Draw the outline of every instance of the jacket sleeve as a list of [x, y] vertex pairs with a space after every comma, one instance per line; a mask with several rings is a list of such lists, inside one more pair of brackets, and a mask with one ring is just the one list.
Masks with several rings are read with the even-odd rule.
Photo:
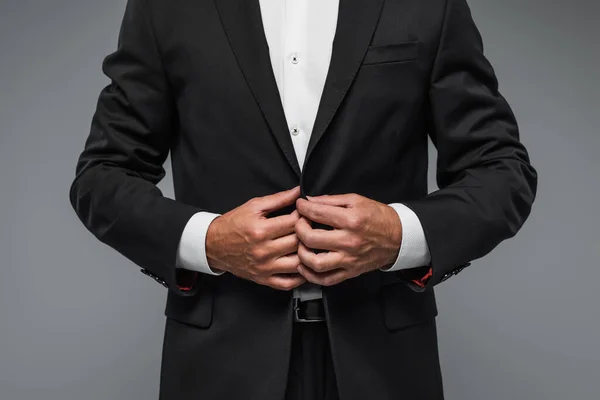
[[[196, 293], [192, 280], [198, 275], [190, 271], [176, 271], [177, 248], [184, 228], [190, 217], [202, 209], [164, 197], [156, 185], [166, 174], [163, 166], [177, 130], [177, 123], [173, 100], [162, 66], [149, 15], [149, 8], [144, 0], [128, 0], [122, 22], [116, 51], [105, 58], [102, 67], [110, 82], [100, 93], [88, 136], [77, 163], [75, 177], [70, 188], [70, 203], [85, 226], [97, 238], [142, 268], [143, 272], [183, 297]], [[180, 279], [186, 290], [181, 290], [177, 284]]]
[[504, 97], [498, 91], [498, 82], [492, 67], [484, 55], [481, 36], [474, 22], [466, 0], [447, 0], [437, 50], [430, 77], [429, 106], [430, 136], [438, 151], [436, 176], [439, 189], [422, 198], [403, 202], [419, 216], [430, 249], [432, 274], [427, 281], [426, 287], [435, 285], [464, 269], [471, 261], [487, 254], [502, 241], [515, 235], [530, 213], [537, 186], [537, 173], [530, 163], [528, 153], [520, 141], [518, 126], [512, 111]]

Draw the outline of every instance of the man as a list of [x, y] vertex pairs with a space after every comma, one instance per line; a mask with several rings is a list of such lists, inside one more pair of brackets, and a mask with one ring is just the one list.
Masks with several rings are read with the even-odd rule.
[[[70, 193], [70, 201], [85, 226], [99, 239], [141, 267], [141, 271], [168, 287], [160, 389], [160, 399], [312, 399], [443, 399], [435, 319], [437, 311], [433, 287], [491, 251], [500, 242], [515, 235], [528, 216], [536, 193], [537, 175], [521, 142], [513, 112], [499, 92], [495, 73], [483, 53], [480, 36], [465, 0], [128, 0], [116, 51], [105, 59], [103, 70], [112, 82], [102, 91]], [[437, 191], [427, 194], [427, 136], [438, 148]], [[176, 200], [165, 198], [155, 185], [164, 177], [163, 164], [170, 151]]]

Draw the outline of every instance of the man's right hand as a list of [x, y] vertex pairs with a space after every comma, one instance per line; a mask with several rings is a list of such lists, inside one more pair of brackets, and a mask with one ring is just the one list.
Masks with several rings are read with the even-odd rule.
[[234, 209], [214, 219], [209, 226], [206, 237], [206, 256], [211, 269], [229, 272], [239, 277], [280, 290], [290, 290], [307, 281], [298, 272], [298, 267], [301, 263], [297, 254], [298, 242], [295, 232], [295, 224], [301, 218], [297, 210], [289, 214], [268, 218], [267, 214], [286, 206], [293, 205], [300, 196], [300, 188], [297, 186], [289, 190], [262, 197], [253, 198]]

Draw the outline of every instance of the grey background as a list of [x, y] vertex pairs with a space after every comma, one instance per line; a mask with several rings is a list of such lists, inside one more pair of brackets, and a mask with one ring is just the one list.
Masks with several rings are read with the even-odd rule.
[[[99, 91], [107, 83], [99, 67], [104, 56], [114, 50], [125, 0], [0, 0], [0, 263], [0, 400], [61, 399], [157, 399], [166, 289], [139, 273], [139, 269], [89, 234], [77, 219], [68, 202], [68, 188], [73, 177], [76, 158], [84, 144]], [[516, 112], [524, 141], [540, 174], [538, 198], [531, 216], [516, 238], [502, 243], [495, 251], [458, 276], [438, 286], [440, 348], [447, 399], [600, 399], [599, 286], [600, 281], [598, 228], [600, 135], [598, 129], [600, 81], [598, 77], [600, 28], [596, 25], [600, 9], [597, 1], [550, 2], [546, 0], [471, 0], [472, 11], [484, 38], [486, 53], [497, 70], [502, 90]], [[170, 177], [159, 184], [170, 197], [172, 193]]]

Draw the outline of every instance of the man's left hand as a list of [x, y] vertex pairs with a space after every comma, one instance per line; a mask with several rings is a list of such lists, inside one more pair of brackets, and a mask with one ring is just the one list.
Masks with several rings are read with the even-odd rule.
[[[393, 264], [398, 256], [402, 234], [402, 226], [397, 213], [392, 207], [357, 194], [353, 194], [327, 195], [314, 197], [308, 196], [309, 200], [299, 198], [296, 202], [296, 208], [301, 216], [295, 226], [296, 234], [300, 242], [297, 253], [302, 264], [297, 269], [310, 282], [325, 286], [330, 286], [367, 272]], [[310, 221], [332, 226], [333, 230], [313, 229]], [[310, 249], [328, 250], [317, 254]]]

